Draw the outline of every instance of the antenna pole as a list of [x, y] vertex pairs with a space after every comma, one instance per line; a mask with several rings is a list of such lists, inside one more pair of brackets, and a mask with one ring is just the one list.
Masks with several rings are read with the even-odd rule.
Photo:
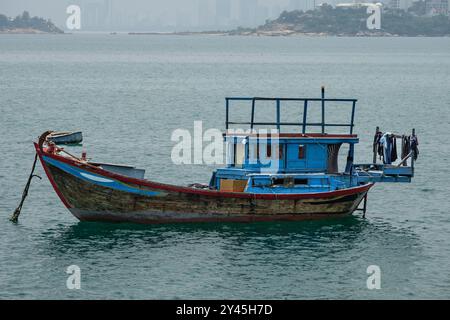
[[[377, 145], [374, 137], [373, 148], [373, 164], [376, 164], [377, 158]], [[379, 132], [379, 130], [380, 130], [378, 126], [376, 127], [375, 138]]]
[[325, 100], [325, 88], [323, 85], [321, 88], [322, 110], [322, 124], [321, 122], [322, 128], [322, 134], [326, 133], [325, 132]]

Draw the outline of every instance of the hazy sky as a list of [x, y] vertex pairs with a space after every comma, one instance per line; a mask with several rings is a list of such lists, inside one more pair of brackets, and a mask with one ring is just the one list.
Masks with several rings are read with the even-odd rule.
[[[0, 0], [0, 12], [9, 16], [15, 16], [26, 10], [33, 16], [37, 15], [45, 18], [49, 18], [60, 27], [64, 27], [67, 16], [66, 9], [68, 5], [75, 4], [80, 6], [82, 13], [82, 25], [108, 29], [149, 28], [153, 26], [199, 26], [215, 26], [220, 24], [227, 25], [241, 25], [243, 21], [248, 24], [262, 24], [266, 18], [271, 18], [278, 15], [280, 10], [287, 9], [295, 4], [305, 7], [313, 5], [313, 0]], [[230, 12], [230, 17], [225, 17], [226, 21], [218, 22], [216, 7], [216, 2], [229, 2]], [[240, 8], [244, 2], [250, 12], [246, 13]], [[108, 7], [112, 7], [111, 12], [106, 13]]]

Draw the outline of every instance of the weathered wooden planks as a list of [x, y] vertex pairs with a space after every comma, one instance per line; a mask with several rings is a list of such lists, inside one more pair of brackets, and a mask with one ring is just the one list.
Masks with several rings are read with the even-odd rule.
[[164, 191], [143, 186], [132, 185], [132, 187], [161, 192], [156, 196], [147, 196], [116, 190], [86, 182], [50, 164], [46, 164], [47, 168], [60, 192], [68, 204], [72, 213], [81, 220], [116, 221], [124, 221], [148, 223], [153, 222], [220, 221], [247, 221], [270, 220], [296, 220], [345, 215], [352, 213], [364, 196], [367, 191], [347, 195], [319, 198], [291, 199], [280, 199], [276, 200], [230, 197], [214, 197], [201, 194], [193, 194], [180, 192]]

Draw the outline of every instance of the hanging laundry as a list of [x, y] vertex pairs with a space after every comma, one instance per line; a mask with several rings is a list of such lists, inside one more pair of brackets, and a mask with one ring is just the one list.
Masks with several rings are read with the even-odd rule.
[[398, 157], [397, 152], [396, 139], [395, 135], [391, 135], [390, 137], [391, 141], [391, 162], [395, 162], [396, 161]]
[[386, 164], [391, 164], [392, 162], [391, 158], [392, 146], [391, 132], [387, 132], [385, 133], [384, 133], [380, 140], [380, 145], [382, 145], [383, 149], [383, 163]]
[[[408, 136], [403, 134], [401, 137], [401, 154], [398, 153], [397, 148], [397, 138], [398, 136], [390, 132], [385, 132], [384, 134], [381, 132], [377, 132], [374, 137], [373, 144], [373, 152], [379, 155], [380, 159], [385, 164], [391, 164], [397, 160], [406, 158], [411, 152], [415, 161], [419, 153], [417, 136], [413, 135]], [[405, 161], [400, 165], [407, 166], [407, 162]]]
[[[405, 135], [402, 135], [401, 152], [401, 159], [403, 159], [407, 157], [411, 150], [410, 143], [410, 137]], [[403, 166], [407, 166], [407, 162], [405, 160], [402, 164]]]
[[418, 160], [417, 159], [419, 152], [418, 146], [419, 144], [417, 136], [413, 135], [411, 135], [410, 138], [410, 147], [413, 152], [413, 153], [414, 160]]
[[374, 137], [373, 146], [373, 150], [374, 154], [378, 154], [381, 161], [383, 154], [383, 147], [380, 143], [380, 140], [383, 134], [381, 133], [383, 132], [377, 131]]
[[410, 144], [409, 137], [405, 135], [402, 135], [401, 155], [402, 159], [404, 158], [409, 154], [410, 150]]

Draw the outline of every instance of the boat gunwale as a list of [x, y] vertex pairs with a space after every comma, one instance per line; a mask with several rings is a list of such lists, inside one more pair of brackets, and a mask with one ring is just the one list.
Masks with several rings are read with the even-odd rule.
[[117, 180], [121, 182], [134, 184], [140, 186], [144, 186], [165, 191], [172, 192], [187, 193], [212, 197], [239, 198], [244, 198], [268, 200], [283, 200], [288, 199], [293, 200], [297, 199], [320, 198], [325, 198], [350, 195], [365, 192], [367, 192], [375, 183], [367, 183], [363, 185], [354, 187], [331, 191], [310, 193], [295, 194], [283, 193], [284, 194], [276, 193], [269, 194], [257, 193], [235, 192], [225, 192], [218, 190], [210, 190], [200, 189], [157, 182], [145, 179], [140, 179], [129, 177], [115, 173], [110, 172], [81, 161], [50, 153], [40, 149], [38, 144], [34, 143], [36, 151], [40, 159], [46, 173], [50, 181], [58, 195], [66, 206], [70, 207], [57, 187], [50, 172], [48, 170], [47, 165], [42, 156], [46, 156], [69, 165], [80, 168], [89, 172]]
[[82, 134], [82, 131], [64, 131], [60, 132], [56, 131], [51, 133], [47, 136], [47, 138], [51, 138], [64, 136], [68, 136], [78, 134]]

